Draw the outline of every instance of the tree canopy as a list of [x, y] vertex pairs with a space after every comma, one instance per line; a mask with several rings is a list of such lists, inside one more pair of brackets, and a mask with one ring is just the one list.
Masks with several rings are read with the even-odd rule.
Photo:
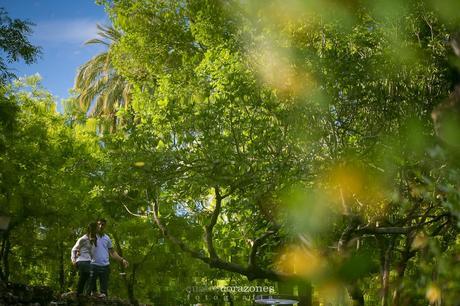
[[33, 63], [38, 55], [40, 54], [40, 48], [32, 45], [28, 40], [27, 36], [31, 34], [31, 26], [33, 25], [31, 22], [18, 19], [11, 19], [8, 15], [4, 8], [0, 7], [0, 48], [3, 54], [0, 57], [0, 81], [4, 83], [15, 76], [7, 66], [7, 63], [10, 63], [18, 61], [22, 59], [28, 64]]
[[[77, 94], [66, 101], [66, 112], [58, 115], [53, 107], [54, 97], [39, 87], [37, 76], [3, 88], [3, 108], [7, 111], [0, 130], [0, 199], [4, 212], [15, 217], [2, 247], [2, 278], [21, 280], [34, 274], [64, 291], [71, 286], [72, 272], [63, 264], [63, 255], [92, 216], [107, 216], [117, 251], [129, 259], [132, 265], [115, 276], [111, 286], [133, 301], [148, 301], [161, 305], [210, 302], [189, 286], [274, 286], [276, 292], [305, 294], [300, 305], [332, 303], [338, 305], [457, 305], [459, 298], [459, 157], [458, 17], [452, 12], [455, 2], [409, 1], [262, 1], [169, 1], [101, 0], [114, 25], [103, 29], [110, 50], [83, 65], [77, 75]], [[217, 304], [253, 305], [253, 299], [240, 301], [238, 293], [219, 294]], [[116, 119], [110, 133], [100, 133], [97, 122], [108, 115]], [[57, 238], [59, 252], [46, 253]], [[19, 241], [31, 241], [35, 255]], [[8, 272], [11, 264], [22, 266], [23, 270]], [[82, 101], [84, 115], [74, 108]], [[46, 265], [37, 268], [37, 261], [45, 259]], [[52, 279], [53, 271], [59, 271], [60, 279]]]

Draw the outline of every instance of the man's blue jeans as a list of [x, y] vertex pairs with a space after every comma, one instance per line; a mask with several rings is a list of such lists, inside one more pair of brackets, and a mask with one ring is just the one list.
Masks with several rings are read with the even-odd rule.
[[93, 294], [97, 292], [97, 279], [99, 279], [100, 288], [100, 292], [105, 294], [108, 295], [108, 283], [110, 271], [110, 267], [109, 265], [105, 266], [100, 266], [92, 264], [91, 265], [91, 291]]

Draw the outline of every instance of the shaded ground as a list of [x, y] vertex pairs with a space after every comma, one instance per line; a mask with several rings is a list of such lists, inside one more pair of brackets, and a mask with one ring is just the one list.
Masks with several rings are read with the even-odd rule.
[[117, 298], [101, 299], [93, 297], [83, 297], [77, 298], [75, 293], [68, 293], [60, 295], [54, 293], [50, 287], [42, 286], [30, 286], [22, 284], [9, 283], [7, 284], [0, 282], [0, 306], [13, 306], [17, 305], [40, 306], [56, 305], [89, 306], [109, 305], [116, 306], [132, 306], [128, 301]]

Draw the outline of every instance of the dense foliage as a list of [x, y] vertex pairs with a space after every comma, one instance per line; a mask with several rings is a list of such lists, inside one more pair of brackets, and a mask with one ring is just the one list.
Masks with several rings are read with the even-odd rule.
[[0, 82], [3, 83], [16, 76], [7, 68], [7, 63], [10, 63], [18, 61], [22, 59], [29, 64], [35, 61], [38, 54], [40, 54], [40, 48], [32, 45], [28, 40], [27, 36], [31, 34], [31, 27], [33, 24], [27, 21], [16, 19], [11, 19], [8, 15], [4, 8], [0, 7], [0, 48], [2, 51], [0, 58]]
[[[112, 290], [132, 300], [150, 301], [162, 306], [209, 301], [202, 290], [208, 286], [267, 286], [276, 292], [299, 294], [302, 305], [330, 302], [339, 305], [457, 305], [460, 299], [459, 180], [458, 148], [459, 98], [457, 83], [458, 21], [451, 13], [456, 4], [451, 0], [440, 3], [416, 1], [346, 1], [181, 1], [116, 0], [101, 1], [113, 21], [113, 27], [101, 28], [101, 35], [111, 41], [93, 40], [107, 45], [109, 50], [85, 64], [78, 73], [75, 95], [66, 101], [66, 114], [55, 113], [53, 97], [38, 86], [37, 76], [3, 87], [0, 139], [0, 190], [1, 212], [13, 216], [10, 228], [2, 237], [2, 278], [20, 281], [44, 282], [64, 291], [72, 287], [72, 274], [65, 261], [71, 246], [86, 223], [98, 216], [108, 217], [115, 248], [132, 263], [126, 271], [116, 268], [111, 281]], [[232, 300], [236, 305], [253, 304], [237, 293], [212, 291], [220, 303]]]

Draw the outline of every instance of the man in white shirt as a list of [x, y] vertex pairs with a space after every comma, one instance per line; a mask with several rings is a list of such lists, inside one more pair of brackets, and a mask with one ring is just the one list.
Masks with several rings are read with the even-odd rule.
[[97, 222], [97, 246], [93, 248], [93, 254], [91, 262], [92, 273], [91, 282], [91, 290], [94, 295], [96, 293], [97, 279], [99, 279], [100, 287], [100, 293], [99, 297], [107, 297], [108, 291], [108, 284], [110, 269], [109, 255], [116, 260], [123, 264], [125, 268], [128, 266], [128, 262], [123, 258], [113, 249], [112, 244], [110, 237], [106, 234], [104, 232], [106, 224], [107, 223], [105, 219], [99, 219]]

